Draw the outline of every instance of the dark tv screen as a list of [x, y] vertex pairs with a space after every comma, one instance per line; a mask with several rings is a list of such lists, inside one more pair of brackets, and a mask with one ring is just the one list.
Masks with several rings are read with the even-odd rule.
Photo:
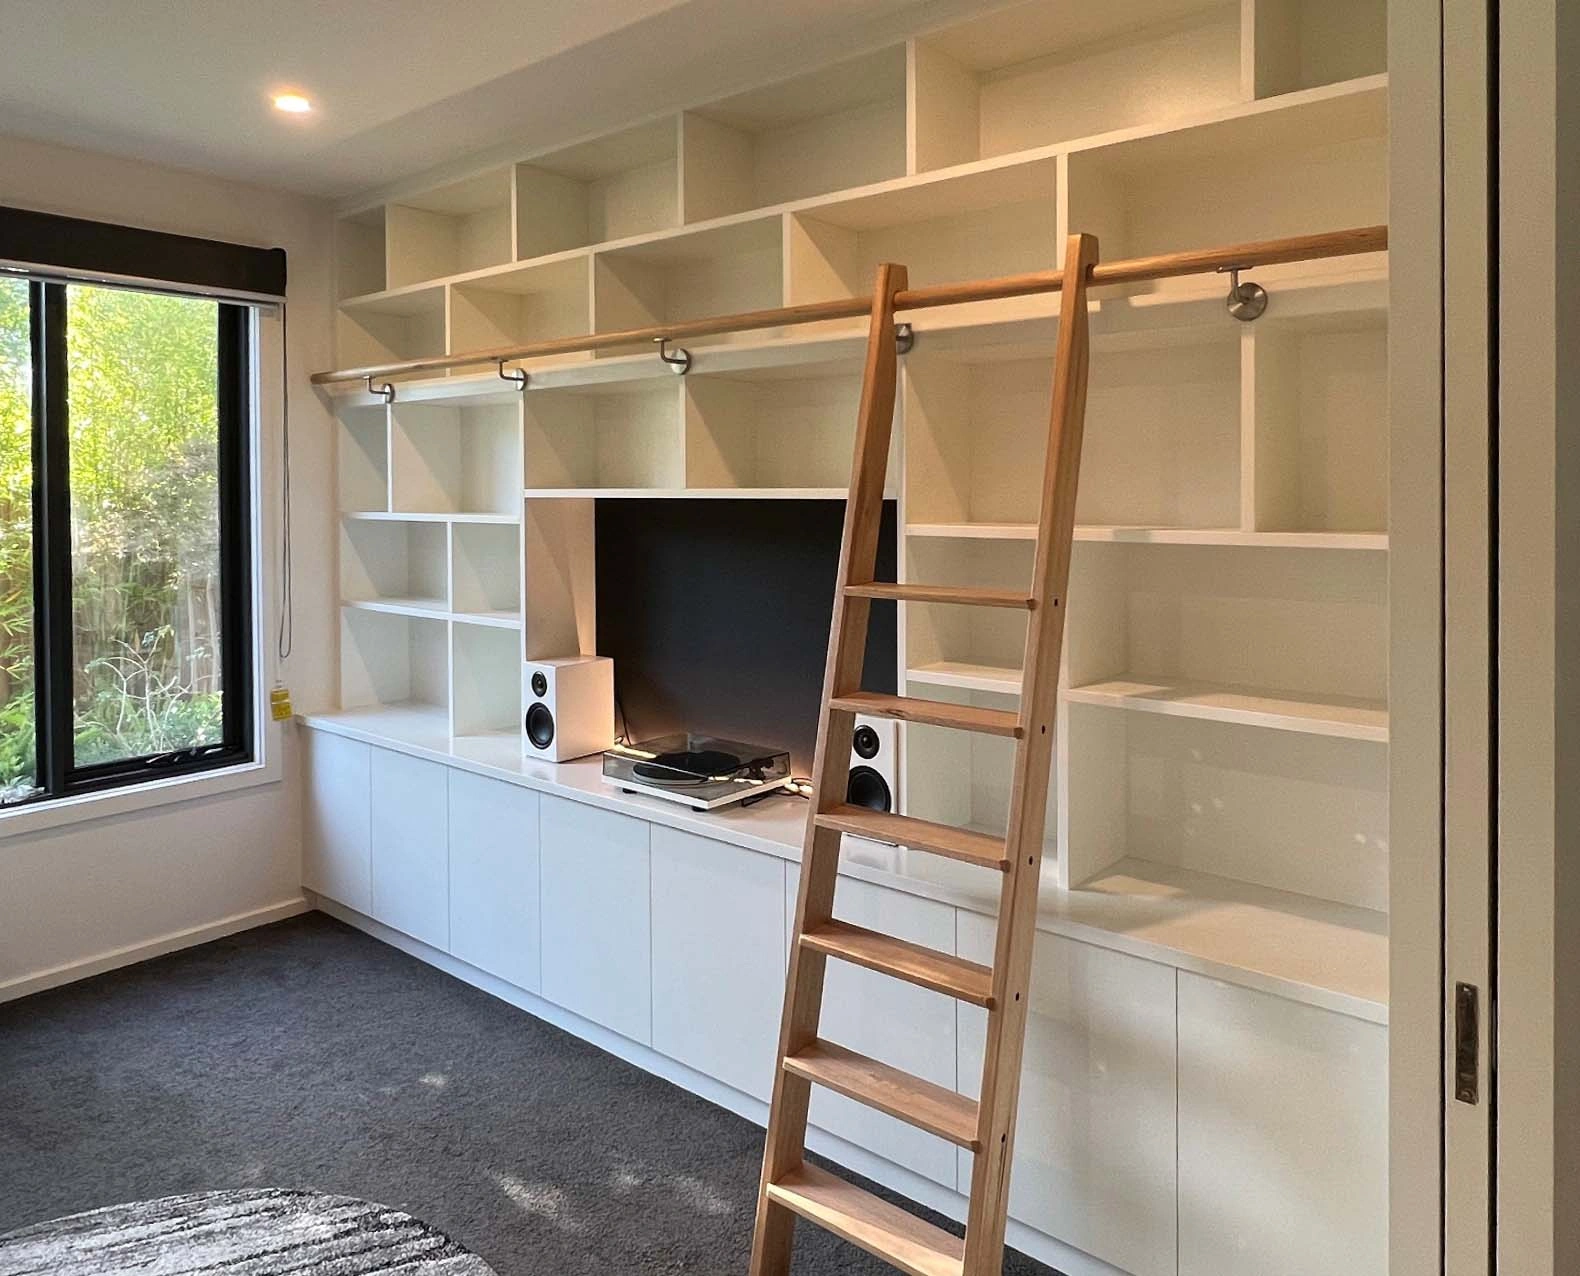
[[[812, 760], [845, 509], [843, 500], [603, 500], [596, 508], [597, 650], [614, 661], [617, 698], [632, 739], [641, 740], [683, 729], [789, 749], [797, 772], [808, 772]], [[896, 683], [897, 643], [895, 606], [875, 602], [867, 642], [865, 688], [893, 693]], [[885, 502], [876, 576], [882, 581], [895, 579], [896, 513], [893, 501]]]

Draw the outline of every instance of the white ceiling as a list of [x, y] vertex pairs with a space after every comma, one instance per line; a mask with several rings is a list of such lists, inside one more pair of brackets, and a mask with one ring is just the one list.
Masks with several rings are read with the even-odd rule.
[[[439, 0], [0, 0], [0, 133], [98, 150], [341, 199], [480, 152], [552, 145], [771, 80], [888, 41], [997, 0]], [[271, 109], [270, 96], [287, 88], [306, 93], [319, 107], [310, 117], [288, 117]]]

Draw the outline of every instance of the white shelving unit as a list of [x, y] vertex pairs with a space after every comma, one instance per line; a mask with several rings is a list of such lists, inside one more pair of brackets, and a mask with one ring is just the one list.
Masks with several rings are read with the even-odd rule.
[[516, 167], [518, 256], [527, 259], [672, 228], [680, 225], [679, 148], [678, 121], [670, 118], [540, 156]]
[[335, 243], [335, 271], [336, 295], [343, 299], [379, 293], [386, 289], [385, 209], [382, 204], [340, 217], [336, 222]]
[[906, 171], [907, 79], [905, 48], [897, 46], [807, 75], [696, 108], [681, 116], [686, 221], [698, 222], [902, 176]]
[[459, 738], [516, 729], [517, 702], [498, 691], [518, 685], [522, 642], [522, 395], [512, 389], [424, 399], [421, 388], [409, 387], [406, 399], [394, 404], [344, 403], [339, 408], [341, 699], [345, 708], [379, 706]]
[[[508, 164], [434, 191], [398, 190], [337, 220], [338, 363], [349, 366], [866, 293], [877, 261], [904, 262], [914, 285], [1057, 266], [1064, 234], [1095, 232], [1106, 259], [1379, 223], [1387, 220], [1385, 0], [1163, 0], [1071, 6], [1035, 0], [834, 67]], [[1388, 577], [1387, 263], [1381, 255], [1256, 270], [1272, 304], [1255, 324], [1225, 314], [1223, 280], [1198, 276], [1101, 294], [1091, 303], [1094, 347], [1048, 840], [1045, 907], [1073, 928], [1196, 972], [1297, 973], [1316, 1000], [1386, 999], [1388, 686], [1385, 656]], [[688, 341], [695, 368], [681, 379], [640, 348], [540, 361], [524, 394], [485, 371], [400, 380], [391, 408], [357, 391], [339, 397], [343, 703], [371, 739], [384, 705], [393, 730], [466, 738], [516, 730], [519, 658], [594, 650], [593, 510], [597, 499], [833, 499], [846, 494], [864, 321]], [[917, 346], [904, 360], [890, 493], [899, 502], [904, 579], [1014, 586], [1029, 579], [1051, 380], [1054, 301], [1041, 297], [914, 313]], [[901, 603], [898, 681], [910, 694], [1002, 708], [1018, 705], [1023, 616]], [[900, 799], [911, 815], [1002, 831], [1007, 810], [1004, 742], [904, 726]]]
[[685, 461], [681, 416], [683, 389], [674, 376], [636, 381], [616, 381], [526, 394], [525, 481], [529, 496], [553, 491], [580, 495], [597, 491], [683, 488]]
[[842, 362], [719, 374], [699, 373], [684, 380], [685, 467], [684, 486], [690, 489], [773, 491], [847, 491], [861, 385], [860, 363]]
[[[782, 227], [779, 217], [760, 217], [608, 249], [594, 254], [593, 314], [595, 331], [615, 331], [734, 312], [776, 307], [783, 296]], [[727, 334], [718, 340], [743, 339], [754, 334]]]
[[442, 402], [402, 401], [391, 405], [389, 446], [391, 511], [453, 515], [517, 513], [520, 499], [521, 449], [521, 410], [518, 402], [506, 401]]
[[341, 596], [347, 603], [370, 606], [408, 606], [429, 610], [448, 611], [449, 577], [446, 565], [448, 530], [444, 524], [349, 520], [342, 524], [340, 552]]
[[1145, 0], [1121, 6], [1087, 6], [1082, 10], [1044, 4], [1023, 4], [998, 11], [915, 42], [912, 55], [916, 106], [912, 146], [918, 172], [1059, 143], [1116, 129], [1152, 123], [1236, 103], [1241, 97], [1241, 13], [1236, 0]]
[[447, 728], [449, 697], [449, 626], [445, 620], [372, 611], [352, 605], [343, 607], [341, 621], [341, 699], [347, 709], [365, 706], [393, 707], [431, 717], [442, 727]]
[[[867, 293], [878, 263], [893, 260], [905, 264], [911, 286], [1045, 269], [1061, 257], [1056, 215], [1059, 206], [1058, 163], [1054, 156], [1032, 157], [1012, 162], [995, 162], [945, 174], [926, 174], [786, 214], [787, 301], [799, 303]], [[922, 332], [955, 321], [982, 322], [981, 307], [947, 307], [910, 318]], [[1056, 301], [1045, 296], [997, 303], [990, 313], [1003, 317], [1052, 314]]]
[[[1131, 257], [1176, 251], [1203, 244], [1228, 243], [1320, 232], [1324, 229], [1386, 222], [1386, 78], [1375, 76], [1261, 101], [1200, 124], [1181, 119], [1166, 129], [1139, 128], [1073, 145], [1067, 156], [1067, 224], [1098, 235], [1105, 257]], [[1356, 273], [1356, 260], [1299, 264], [1258, 271], [1259, 279], [1270, 287], [1293, 276]], [[1136, 290], [1166, 293], [1219, 292], [1219, 281], [1199, 276], [1157, 281]]]
[[1387, 526], [1386, 313], [1374, 311], [1283, 320], [1272, 318], [1245, 335], [1246, 393], [1248, 397], [1247, 464], [1251, 469], [1243, 518], [1256, 530], [1328, 533], [1376, 533]]
[[342, 302], [336, 316], [336, 346], [341, 360], [359, 366], [421, 357], [447, 347], [447, 290], [443, 285], [425, 284], [362, 295]]
[[1069, 798], [1061, 838], [1063, 880], [1076, 888], [1125, 857], [1154, 860], [1374, 909], [1386, 909], [1386, 556], [1335, 550], [1297, 554], [1222, 546], [1081, 545], [1071, 583], [1071, 627], [1061, 724], [1070, 766], [1062, 781]]
[[1267, 97], [1376, 74], [1386, 71], [1386, 6], [1373, 0], [1242, 0], [1242, 83], [1246, 91], [1257, 97]]
[[575, 257], [504, 271], [490, 271], [468, 279], [457, 279], [449, 289], [448, 329], [450, 348], [457, 350], [478, 350], [578, 335], [589, 331], [591, 298], [590, 263], [585, 257]]
[[384, 210], [386, 249], [385, 285], [391, 289], [509, 263], [516, 256], [513, 220], [514, 188], [510, 169], [496, 169], [391, 203]]

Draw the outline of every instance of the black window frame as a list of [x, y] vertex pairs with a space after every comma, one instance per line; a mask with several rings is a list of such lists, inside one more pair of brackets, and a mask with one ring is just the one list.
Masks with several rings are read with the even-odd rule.
[[[69, 448], [70, 398], [67, 357], [66, 287], [75, 285], [34, 278], [29, 285], [32, 376], [33, 468], [33, 588], [34, 600], [36, 789], [6, 809], [252, 763], [256, 757], [256, 696], [254, 648], [251, 407], [253, 389], [252, 320], [249, 306], [214, 299], [217, 312], [217, 437], [222, 713], [221, 740], [212, 744], [79, 767], [74, 754], [74, 669]], [[84, 281], [81, 286], [116, 286]]]

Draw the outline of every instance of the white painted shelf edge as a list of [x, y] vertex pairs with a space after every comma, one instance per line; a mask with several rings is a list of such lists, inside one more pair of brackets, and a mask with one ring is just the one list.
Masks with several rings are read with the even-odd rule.
[[[1065, 891], [1045, 878], [1039, 912], [1039, 929], [1378, 1024], [1388, 1023], [1387, 916], [1372, 911], [1136, 860], [1123, 860], [1082, 889]], [[807, 808], [796, 799], [773, 800], [751, 808], [703, 814], [675, 804], [620, 792], [602, 781], [597, 758], [555, 765], [524, 757], [518, 732], [451, 738], [444, 709], [425, 705], [392, 705], [299, 717], [305, 726], [593, 805], [791, 861], [799, 860]], [[908, 852], [906, 872], [891, 872], [845, 858], [843, 874], [990, 916], [997, 910], [997, 878], [932, 856]]]
[[341, 605], [345, 608], [505, 629], [520, 629], [522, 623], [519, 613], [515, 611], [458, 612], [447, 609], [440, 599], [422, 599], [376, 598], [370, 599], [344, 600]]
[[[524, 490], [525, 499], [725, 499], [846, 500], [849, 490], [844, 487], [814, 488], [780, 487], [698, 487], [692, 488], [638, 487], [634, 488], [529, 488]], [[890, 500], [894, 493], [885, 493]]]
[[1388, 739], [1388, 714], [1386, 702], [1344, 697], [1315, 698], [1297, 693], [1183, 681], [1177, 682], [1120, 678], [1069, 688], [1062, 694], [1072, 703], [1258, 727], [1385, 744]]
[[[1072, 703], [1385, 744], [1388, 739], [1388, 712], [1384, 702], [1344, 697], [1314, 698], [1293, 693], [1196, 682], [1168, 682], [1130, 678], [1103, 681], [1065, 690], [1065, 699]], [[1022, 686], [1022, 672], [1017, 668], [962, 661], [938, 660], [906, 669], [906, 680], [911, 683], [1019, 696]]]
[[1386, 1025], [1389, 977], [1387, 914], [1128, 857], [1079, 889], [1059, 893], [1055, 908], [1073, 937], [1088, 938], [1099, 932], [1110, 937], [1109, 946], [1154, 960], [1156, 944], [1190, 959], [1170, 963], [1215, 978], [1214, 967], [1232, 966], [1239, 975], [1226, 981], [1287, 996], [1286, 987], [1299, 986], [1308, 994], [1297, 999]]
[[437, 619], [448, 619], [449, 611], [443, 599], [416, 597], [378, 597], [362, 599], [344, 599], [341, 606], [354, 609]]
[[[921, 538], [986, 540], [1035, 541], [1037, 528], [1035, 523], [981, 522], [949, 522], [945, 523], [907, 523], [904, 530], [907, 536]], [[1076, 536], [1080, 539], [1081, 528], [1077, 527]]]
[[[1386, 532], [1273, 531], [1249, 531], [1236, 528], [1212, 528], [1100, 525], [1078, 525], [1075, 530], [1076, 541], [1107, 543], [1189, 545], [1386, 552], [1389, 540]], [[1035, 539], [1035, 523], [949, 522], [945, 523], [907, 523], [905, 535], [918, 538], [1029, 541]]]
[[1023, 675], [1020, 669], [967, 662], [939, 660], [906, 669], [907, 682], [967, 690], [993, 692], [1019, 696], [1022, 687]]
[[520, 524], [520, 517], [514, 514], [498, 513], [456, 513], [360, 510], [356, 511], [341, 511], [341, 517], [346, 520], [361, 521], [510, 525]]

